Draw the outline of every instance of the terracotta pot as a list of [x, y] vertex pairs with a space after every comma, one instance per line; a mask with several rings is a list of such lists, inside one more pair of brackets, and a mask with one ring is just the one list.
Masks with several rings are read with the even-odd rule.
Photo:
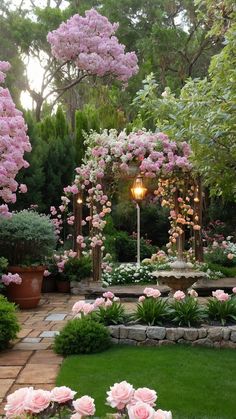
[[41, 292], [43, 277], [43, 275], [45, 268], [44, 266], [31, 267], [27, 267], [9, 266], [8, 270], [12, 273], [18, 273], [22, 279], [22, 284], [16, 284], [12, 283], [7, 286], [7, 297], [9, 301], [14, 302], [19, 305], [20, 308], [24, 309], [28, 309], [37, 307], [41, 297]]
[[61, 293], [70, 293], [70, 283], [69, 281], [57, 280], [56, 283], [57, 291]]

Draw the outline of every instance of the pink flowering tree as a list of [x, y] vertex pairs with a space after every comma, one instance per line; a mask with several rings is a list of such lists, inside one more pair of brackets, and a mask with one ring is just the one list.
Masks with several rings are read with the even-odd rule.
[[[40, 103], [38, 104], [37, 119], [40, 119], [41, 106], [46, 99], [53, 94], [56, 98], [53, 103], [53, 106], [65, 92], [80, 83], [85, 77], [93, 75], [101, 77], [110, 76], [126, 84], [130, 78], [138, 72], [137, 57], [135, 52], [125, 52], [125, 46], [120, 43], [115, 35], [118, 28], [118, 23], [111, 24], [108, 19], [100, 14], [94, 8], [85, 12], [84, 17], [77, 14], [71, 17], [67, 22], [63, 22], [57, 29], [48, 34], [47, 39], [51, 46], [51, 50], [53, 57], [61, 63], [55, 70], [45, 81], [44, 85], [44, 89], [41, 93]], [[67, 72], [69, 64], [70, 66], [70, 74], [64, 86], [52, 89], [46, 93], [45, 88], [49, 86], [53, 80], [56, 74], [60, 73], [60, 77]], [[72, 68], [75, 70], [73, 74]]]
[[[30, 152], [31, 150], [29, 139], [26, 133], [27, 127], [21, 112], [17, 110], [10, 94], [9, 90], [0, 86], [0, 216], [10, 217], [10, 214], [7, 203], [15, 203], [17, 190], [21, 193], [25, 193], [27, 189], [26, 185], [23, 184], [19, 185], [15, 179], [17, 174], [22, 167], [27, 168], [29, 164], [23, 157], [25, 152]], [[10, 68], [10, 64], [7, 62], [0, 61], [0, 83], [1, 85], [5, 78], [5, 73]]]
[[[124, 131], [118, 134], [116, 130], [106, 131], [100, 133], [93, 132], [87, 138], [88, 147], [84, 162], [80, 167], [76, 168], [76, 174], [73, 185], [65, 188], [64, 192], [68, 198], [79, 193], [84, 195], [86, 205], [91, 213], [81, 222], [84, 227], [87, 223], [90, 228], [90, 234], [89, 244], [95, 254], [99, 254], [98, 249], [103, 250], [104, 235], [103, 230], [106, 224], [106, 214], [111, 213], [111, 201], [109, 200], [107, 184], [111, 184], [109, 179], [128, 175], [131, 166], [135, 165], [136, 170], [147, 178], [156, 179], [156, 189], [155, 193], [162, 202], [162, 206], [169, 206], [171, 226], [170, 233], [170, 245], [175, 244], [178, 237], [182, 236], [186, 225], [194, 229], [199, 227], [198, 222], [194, 216], [193, 204], [194, 196], [194, 180], [192, 174], [192, 166], [189, 158], [192, 151], [186, 142], [173, 142], [163, 133], [154, 133], [141, 130], [128, 134]], [[76, 239], [81, 249], [86, 249], [85, 237], [81, 233]], [[63, 213], [68, 210], [63, 196]]]

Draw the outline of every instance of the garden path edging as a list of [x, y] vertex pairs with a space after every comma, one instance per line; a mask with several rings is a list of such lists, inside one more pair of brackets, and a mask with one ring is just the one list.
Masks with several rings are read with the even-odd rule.
[[236, 349], [236, 326], [207, 326], [199, 328], [175, 327], [150, 326], [136, 325], [129, 326], [119, 325], [113, 325], [108, 327], [113, 343], [120, 344], [125, 344], [139, 346], [161, 346], [169, 344], [188, 344], [192, 346], [201, 346], [221, 348], [229, 348]]

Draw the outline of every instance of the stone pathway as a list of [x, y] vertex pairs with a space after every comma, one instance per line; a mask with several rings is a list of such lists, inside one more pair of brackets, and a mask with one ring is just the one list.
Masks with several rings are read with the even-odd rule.
[[21, 387], [32, 386], [36, 388], [51, 389], [55, 386], [55, 380], [62, 362], [62, 357], [55, 354], [51, 349], [55, 334], [57, 334], [71, 317], [71, 309], [74, 303], [83, 297], [57, 293], [53, 294], [44, 294], [39, 306], [35, 309], [31, 310], [19, 310], [18, 317], [21, 325], [21, 329], [15, 342], [11, 349], [0, 353], [0, 416], [4, 413], [3, 408], [5, 404], [6, 396]]

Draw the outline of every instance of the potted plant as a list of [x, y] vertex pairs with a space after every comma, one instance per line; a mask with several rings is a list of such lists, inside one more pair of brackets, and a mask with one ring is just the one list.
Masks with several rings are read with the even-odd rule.
[[52, 254], [56, 244], [55, 228], [48, 216], [32, 211], [24, 210], [13, 214], [10, 219], [0, 218], [0, 254], [8, 259], [9, 263], [8, 271], [12, 274], [18, 274], [21, 279], [21, 284], [12, 282], [7, 286], [7, 296], [9, 300], [18, 304], [20, 308], [33, 308], [37, 306], [40, 300], [42, 283], [46, 257]]

